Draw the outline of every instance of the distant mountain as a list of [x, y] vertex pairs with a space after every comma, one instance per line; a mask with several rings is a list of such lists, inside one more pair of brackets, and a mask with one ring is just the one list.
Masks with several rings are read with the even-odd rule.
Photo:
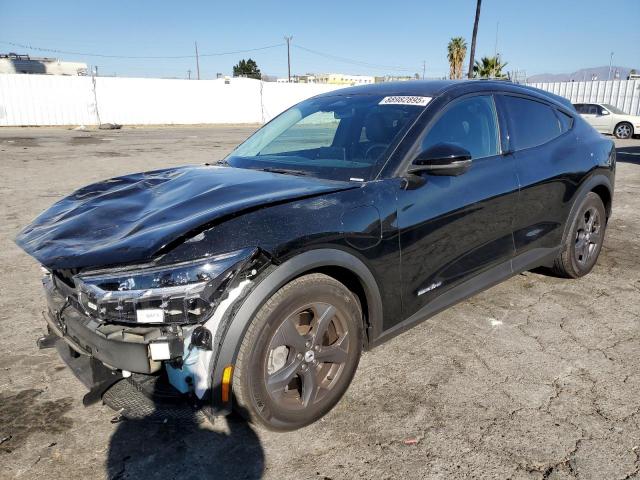
[[[597, 80], [607, 80], [609, 73], [609, 65], [605, 66], [581, 69], [573, 73], [547, 74], [549, 73], [534, 75], [527, 78], [528, 83], [545, 82], [580, 81], [587, 80], [591, 80], [593, 75], [597, 76]], [[626, 80], [632, 68], [628, 67], [613, 66], [611, 70], [611, 78], [613, 79], [618, 78], [624, 80]], [[640, 68], [635, 68], [636, 72], [640, 72]], [[616, 70], [619, 76], [616, 78]]]

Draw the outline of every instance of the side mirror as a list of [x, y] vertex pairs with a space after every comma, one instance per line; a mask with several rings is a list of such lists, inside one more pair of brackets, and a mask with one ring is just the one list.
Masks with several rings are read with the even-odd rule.
[[414, 174], [422, 172], [426, 172], [432, 175], [451, 176], [457, 176], [463, 174], [470, 168], [472, 161], [472, 157], [469, 151], [455, 144], [449, 143], [438, 143], [419, 153], [413, 161], [411, 166], [409, 167], [408, 172]]
[[611, 114], [609, 112], [609, 111], [603, 109], [602, 111], [601, 109], [601, 115], [604, 116]]

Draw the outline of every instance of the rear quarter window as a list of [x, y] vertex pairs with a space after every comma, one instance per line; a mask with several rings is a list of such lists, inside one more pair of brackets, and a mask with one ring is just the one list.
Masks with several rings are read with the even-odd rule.
[[571, 116], [564, 113], [560, 111], [557, 111], [557, 115], [560, 122], [560, 124], [561, 132], [564, 133], [568, 131], [572, 128], [573, 124], [573, 119]]
[[509, 136], [512, 147], [512, 149], [521, 150], [538, 146], [546, 143], [562, 134], [561, 123], [553, 108], [541, 102], [520, 97], [516, 97], [505, 95], [502, 99], [505, 107], [507, 116], [509, 120]]

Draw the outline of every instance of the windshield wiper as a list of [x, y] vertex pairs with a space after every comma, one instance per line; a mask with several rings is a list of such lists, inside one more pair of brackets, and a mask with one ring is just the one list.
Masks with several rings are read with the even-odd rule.
[[302, 176], [309, 176], [310, 173], [300, 170], [282, 168], [272, 167], [266, 167], [264, 168], [260, 168], [257, 170], [273, 173], [287, 174], [291, 175]]

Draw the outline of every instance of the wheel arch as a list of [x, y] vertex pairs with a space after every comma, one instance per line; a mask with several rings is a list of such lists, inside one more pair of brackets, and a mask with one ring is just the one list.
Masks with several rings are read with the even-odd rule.
[[563, 245], [571, 227], [570, 223], [576, 213], [580, 203], [589, 192], [593, 192], [599, 195], [605, 205], [605, 210], [607, 214], [607, 221], [611, 213], [613, 193], [613, 187], [610, 179], [605, 175], [600, 173], [592, 176], [584, 182], [574, 195], [571, 208], [565, 222], [562, 239]]
[[592, 188], [591, 191], [597, 194], [601, 199], [605, 207], [606, 215], [607, 219], [610, 217], [612, 209], [612, 193], [609, 188], [609, 187], [602, 183], [600, 183]]
[[364, 335], [365, 349], [374, 335], [382, 329], [382, 300], [378, 285], [372, 273], [362, 260], [347, 251], [331, 248], [322, 248], [308, 251], [297, 255], [270, 270], [252, 289], [243, 300], [241, 305], [236, 309], [220, 342], [216, 358], [212, 366], [212, 399], [216, 410], [228, 411], [232, 405], [221, 405], [217, 394], [225, 366], [235, 364], [242, 339], [255, 314], [269, 298], [283, 286], [296, 278], [311, 273], [323, 273], [341, 282], [359, 298], [363, 312], [365, 337]]

